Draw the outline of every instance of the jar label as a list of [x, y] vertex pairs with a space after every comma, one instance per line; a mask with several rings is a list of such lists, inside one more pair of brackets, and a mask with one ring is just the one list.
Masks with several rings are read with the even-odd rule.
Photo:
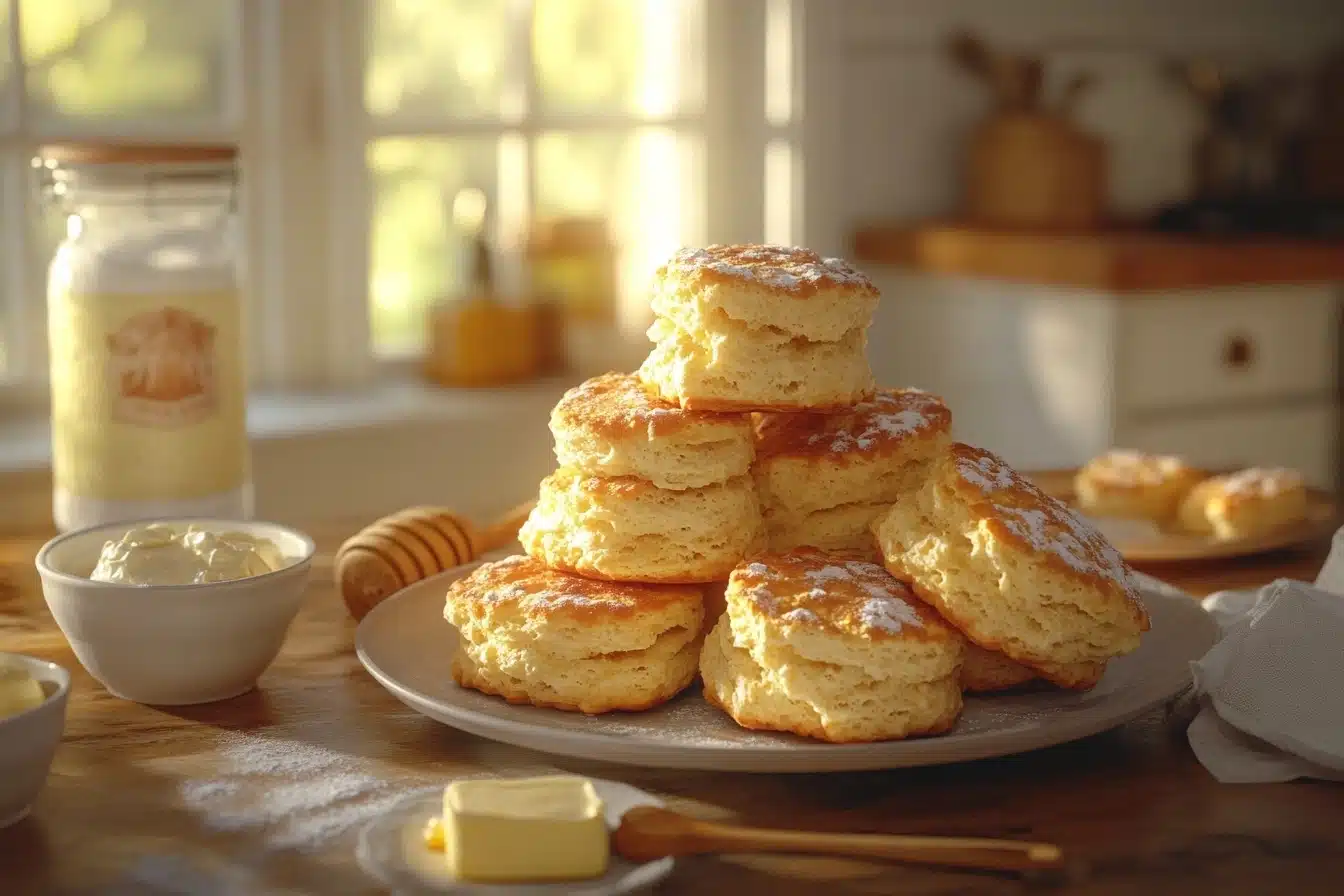
[[241, 487], [246, 480], [245, 378], [242, 364], [240, 299], [234, 292], [177, 296], [73, 294], [53, 297], [50, 307], [53, 471], [56, 486], [75, 496], [124, 501], [179, 500], [226, 493]]
[[174, 429], [203, 421], [218, 409], [218, 390], [214, 367], [216, 328], [192, 313], [176, 307], [168, 306], [133, 316], [108, 337], [109, 360], [106, 374], [112, 394], [112, 420], [119, 422]]

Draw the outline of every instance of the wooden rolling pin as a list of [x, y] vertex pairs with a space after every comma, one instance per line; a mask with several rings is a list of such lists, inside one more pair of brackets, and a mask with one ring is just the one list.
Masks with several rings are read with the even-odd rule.
[[513, 541], [535, 502], [531, 501], [514, 508], [487, 526], [480, 527], [446, 509], [437, 507], [413, 507], [378, 520], [344, 542], [335, 555], [335, 580], [344, 601], [352, 616], [358, 621], [389, 595], [411, 584], [505, 546]]
[[615, 852], [632, 861], [643, 862], [663, 857], [711, 853], [732, 854], [770, 852], [856, 858], [872, 858], [940, 866], [1001, 871], [1021, 871], [1057, 869], [1063, 865], [1063, 852], [1053, 844], [975, 838], [823, 833], [750, 828], [700, 821], [663, 808], [636, 807], [624, 813], [612, 840]]

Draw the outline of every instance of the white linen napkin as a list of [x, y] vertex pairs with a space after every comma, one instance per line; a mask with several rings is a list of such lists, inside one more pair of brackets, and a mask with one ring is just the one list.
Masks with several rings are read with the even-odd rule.
[[1205, 598], [1204, 605], [1223, 629], [1222, 638], [1203, 658], [1192, 663], [1195, 688], [1201, 699], [1201, 710], [1188, 729], [1188, 740], [1199, 761], [1222, 783], [1283, 782], [1304, 777], [1344, 781], [1344, 531], [1336, 532], [1329, 557], [1314, 584], [1281, 579], [1253, 592], [1222, 591]]

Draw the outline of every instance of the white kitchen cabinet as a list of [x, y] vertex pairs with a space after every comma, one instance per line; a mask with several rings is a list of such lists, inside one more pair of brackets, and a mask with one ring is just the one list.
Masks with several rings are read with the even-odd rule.
[[1279, 464], [1300, 468], [1315, 485], [1334, 489], [1339, 479], [1339, 415], [1337, 395], [1341, 290], [1333, 284], [1243, 286], [1141, 291], [1045, 286], [980, 277], [910, 272], [899, 267], [865, 264], [884, 294], [870, 334], [870, 356], [880, 384], [920, 386], [943, 395], [953, 408], [955, 436], [997, 451], [1016, 466], [1036, 469], [1077, 465], [1112, 445], [1179, 453], [1196, 463], [1213, 466]]

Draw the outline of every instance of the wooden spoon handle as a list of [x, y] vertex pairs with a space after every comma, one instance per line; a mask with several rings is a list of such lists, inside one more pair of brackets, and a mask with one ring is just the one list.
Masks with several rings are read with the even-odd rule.
[[858, 834], [827, 834], [745, 828], [703, 823], [696, 826], [697, 842], [703, 852], [775, 852], [880, 859], [944, 866], [1011, 871], [1059, 867], [1063, 861], [1062, 850], [1051, 844], [969, 838]]
[[518, 532], [535, 505], [536, 500], [530, 500], [513, 508], [474, 534], [472, 541], [475, 557], [508, 545], [517, 538]]

